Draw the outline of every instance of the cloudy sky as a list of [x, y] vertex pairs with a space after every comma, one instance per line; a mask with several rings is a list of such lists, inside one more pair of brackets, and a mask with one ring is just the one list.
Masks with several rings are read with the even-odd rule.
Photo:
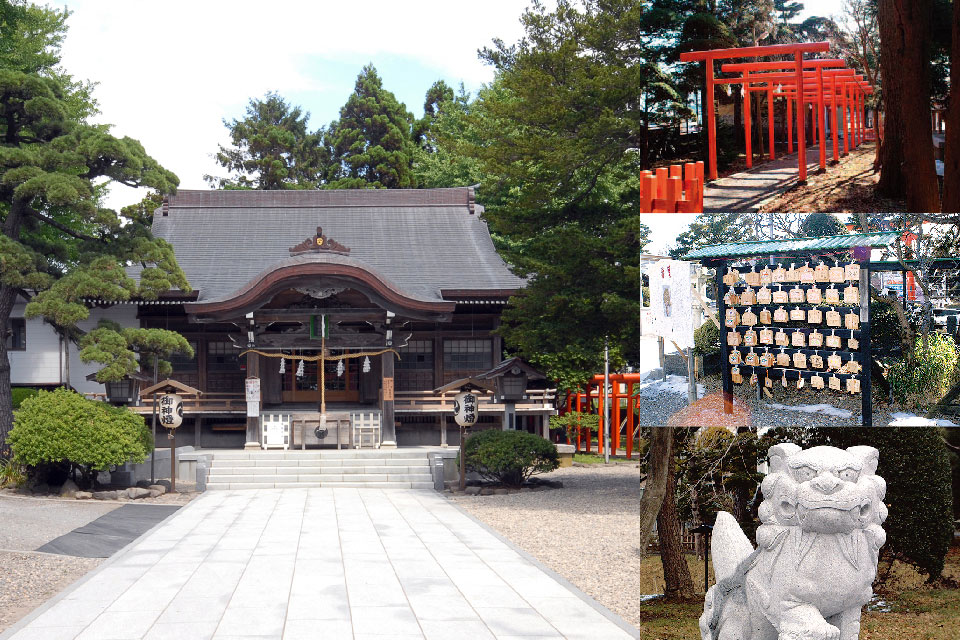
[[[248, 100], [274, 90], [311, 113], [310, 125], [315, 128], [333, 121], [352, 90], [359, 68], [372, 61], [390, 91], [419, 117], [425, 91], [438, 78], [472, 92], [493, 78], [492, 70], [478, 59], [476, 52], [497, 37], [512, 43], [523, 34], [518, 20], [528, 0], [485, 0], [481, 4], [460, 0], [367, 0], [359, 4], [332, 0], [190, 0], [70, 0], [69, 30], [63, 49], [63, 64], [76, 77], [97, 82], [96, 96], [102, 112], [97, 121], [113, 125], [114, 134], [138, 138], [152, 156], [179, 176], [182, 188], [207, 188], [202, 175], [222, 173], [210, 156], [228, 139], [222, 120], [241, 117]], [[138, 201], [142, 196], [132, 189], [114, 187], [108, 202], [114, 208]], [[834, 0], [806, 0], [807, 13], [836, 13]], [[676, 236], [675, 224], [656, 225], [655, 244], [660, 245]]]

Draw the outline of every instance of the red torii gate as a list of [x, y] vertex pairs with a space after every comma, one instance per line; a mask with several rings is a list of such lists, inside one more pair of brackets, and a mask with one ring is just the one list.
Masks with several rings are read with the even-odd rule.
[[[705, 61], [708, 142], [709, 154], [708, 162], [710, 179], [717, 179], [716, 138], [716, 130], [714, 96], [714, 88], [718, 81], [714, 79], [713, 61], [717, 60], [776, 55], [794, 55], [793, 67], [796, 79], [796, 85], [803, 87], [804, 53], [813, 53], [829, 51], [829, 41], [811, 43], [801, 43], [685, 52], [680, 55], [680, 62]], [[803, 125], [805, 91], [799, 91], [797, 95], [797, 131], [799, 178], [801, 182], [806, 180], [806, 154], [805, 133]]]

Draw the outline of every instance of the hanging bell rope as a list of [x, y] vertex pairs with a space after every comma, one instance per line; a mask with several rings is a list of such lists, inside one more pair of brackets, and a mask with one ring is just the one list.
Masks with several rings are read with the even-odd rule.
[[277, 358], [286, 358], [295, 361], [305, 361], [309, 362], [326, 361], [334, 361], [355, 358], [377, 356], [388, 352], [392, 352], [396, 356], [398, 360], [402, 358], [396, 349], [390, 348], [386, 348], [381, 350], [339, 354], [340, 355], [323, 355], [322, 353], [317, 355], [297, 355], [266, 352], [254, 349], [248, 349], [239, 353], [239, 357], [251, 353], [255, 353], [264, 357]]

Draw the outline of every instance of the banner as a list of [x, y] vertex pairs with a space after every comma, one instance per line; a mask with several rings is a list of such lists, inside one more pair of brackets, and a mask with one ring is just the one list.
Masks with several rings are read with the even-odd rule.
[[693, 306], [691, 287], [691, 263], [677, 260], [660, 260], [652, 266], [649, 273], [652, 319], [652, 334], [674, 342], [681, 348], [694, 347]]

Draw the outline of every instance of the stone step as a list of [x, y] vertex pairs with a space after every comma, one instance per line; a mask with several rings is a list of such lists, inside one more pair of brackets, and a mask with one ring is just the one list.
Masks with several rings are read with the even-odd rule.
[[424, 451], [406, 451], [402, 449], [345, 449], [343, 450], [307, 450], [237, 451], [218, 451], [211, 454], [213, 459], [228, 460], [272, 459], [279, 460], [316, 459], [343, 459], [366, 458], [397, 459], [401, 458], [426, 459], [427, 455]]
[[404, 473], [430, 473], [430, 465], [400, 466], [311, 466], [273, 467], [254, 467], [222, 466], [214, 464], [210, 469], [210, 475], [295, 475], [332, 474], [342, 475], [357, 474], [378, 474], [382, 475]]
[[232, 467], [291, 467], [328, 466], [332, 467], [341, 466], [408, 466], [419, 465], [430, 466], [426, 457], [396, 458], [336, 458], [302, 457], [287, 459], [266, 458], [262, 459], [224, 459], [216, 456], [212, 461], [212, 465], [220, 464]]
[[433, 483], [420, 481], [402, 482], [318, 482], [288, 483], [284, 482], [270, 483], [217, 482], [211, 482], [207, 484], [207, 490], [250, 489], [283, 488], [368, 488], [391, 489], [433, 489]]
[[382, 474], [351, 474], [347, 475], [335, 474], [274, 475], [211, 474], [208, 476], [207, 483], [208, 487], [215, 483], [231, 483], [272, 484], [277, 483], [342, 482], [368, 483], [395, 482], [431, 482], [433, 477], [428, 473]]

